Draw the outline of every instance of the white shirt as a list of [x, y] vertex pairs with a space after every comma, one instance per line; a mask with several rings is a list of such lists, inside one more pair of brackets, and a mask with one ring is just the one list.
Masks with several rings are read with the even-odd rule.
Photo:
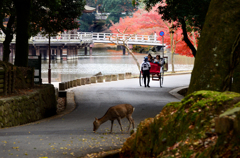
[[151, 66], [149, 62], [147, 61], [148, 62], [143, 61], [141, 65], [141, 69], [144, 70], [149, 70], [149, 69]]

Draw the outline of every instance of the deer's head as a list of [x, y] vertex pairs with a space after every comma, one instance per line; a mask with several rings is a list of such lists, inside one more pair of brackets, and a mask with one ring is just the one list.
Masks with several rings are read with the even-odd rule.
[[96, 117], [95, 120], [93, 123], [93, 132], [96, 132], [100, 125], [100, 123]]

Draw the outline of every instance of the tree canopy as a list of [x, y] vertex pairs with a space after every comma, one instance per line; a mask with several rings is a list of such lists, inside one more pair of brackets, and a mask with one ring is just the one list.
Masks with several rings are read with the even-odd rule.
[[[16, 31], [17, 38], [16, 39], [16, 48], [15, 65], [22, 66], [27, 66], [28, 52], [28, 39], [33, 35], [35, 35], [41, 31], [44, 34], [49, 34], [53, 35], [60, 31], [69, 30], [79, 27], [79, 23], [75, 20], [83, 13], [85, 2], [84, 0], [44, 0], [40, 1], [34, 0], [3, 0], [0, 2], [1, 6], [0, 19], [1, 20], [0, 27], [6, 35], [5, 41], [8, 42], [4, 46], [4, 54], [8, 57], [10, 52], [9, 45], [12, 40], [11, 35]], [[7, 21], [7, 26], [4, 26], [2, 22], [5, 20]], [[6, 57], [4, 61], [9, 61]], [[10, 33], [6, 32], [7, 29]]]
[[[149, 12], [143, 9], [139, 9], [138, 11], [134, 12], [132, 16], [128, 16], [120, 19], [119, 23], [115, 23], [112, 27], [109, 28], [112, 32], [117, 33], [117, 28], [121, 31], [124, 31], [127, 27], [126, 33], [131, 34], [150, 35], [156, 33], [157, 35], [158, 40], [160, 41], [162, 40], [159, 34], [160, 30], [165, 32], [164, 41], [167, 45], [167, 47], [171, 48], [172, 53], [177, 53], [182, 55], [191, 56], [192, 56], [191, 50], [189, 48], [184, 41], [182, 41], [183, 36], [182, 33], [182, 29], [178, 27], [174, 28], [172, 26], [178, 22], [171, 22], [171, 23], [162, 19], [162, 15], [158, 14], [157, 10], [158, 6], [157, 4], [156, 6], [152, 7], [152, 8]], [[191, 41], [194, 46], [197, 47], [197, 37], [198, 37], [195, 32], [190, 32], [189, 34], [188, 32], [188, 37]]]
[[163, 19], [169, 21], [169, 22], [176, 21], [177, 21], [175, 27], [181, 27], [183, 31], [184, 38], [183, 39], [187, 44], [192, 51], [192, 52], [195, 57], [196, 53], [196, 50], [194, 46], [191, 42], [188, 37], [187, 32], [191, 32], [192, 30], [193, 29], [199, 31], [200, 33], [203, 27], [210, 0], [204, 0], [198, 1], [194, 0], [138, 0], [133, 0], [133, 4], [140, 2], [138, 1], [143, 1], [143, 3], [145, 3], [147, 11], [148, 10], [149, 10], [158, 3], [160, 4], [158, 8], [158, 13], [161, 14]]
[[[132, 12], [136, 11], [136, 7], [133, 6], [131, 0], [88, 0], [86, 1], [87, 5], [97, 8], [97, 10], [101, 13], [109, 13], [108, 17], [106, 20], [106, 24], [109, 28], [111, 26], [111, 22], [109, 21], [113, 21], [115, 23], [120, 21], [118, 20], [122, 17], [124, 17], [132, 14]], [[92, 18], [88, 19], [87, 18], [84, 22], [85, 27], [87, 27], [87, 25], [90, 29], [90, 22], [92, 25]], [[101, 24], [97, 23], [96, 24], [96, 25], [101, 26]], [[84, 13], [83, 17], [80, 18], [84, 19], [85, 13]], [[102, 23], [101, 21], [100, 23]], [[98, 30], [100, 30], [99, 28]]]

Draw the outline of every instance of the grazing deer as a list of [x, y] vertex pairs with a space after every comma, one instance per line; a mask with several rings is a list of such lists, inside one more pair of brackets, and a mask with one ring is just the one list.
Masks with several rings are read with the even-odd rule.
[[128, 104], [118, 104], [120, 105], [113, 106], [109, 108], [103, 117], [99, 119], [95, 118], [95, 121], [93, 123], [93, 131], [96, 132], [100, 125], [109, 120], [111, 120], [111, 129], [110, 133], [112, 133], [113, 124], [115, 119], [117, 119], [119, 124], [121, 128], [121, 131], [123, 131], [121, 123], [121, 119], [125, 117], [128, 119], [129, 123], [128, 132], [132, 123], [133, 129], [134, 127], [134, 121], [132, 117], [132, 114], [135, 108], [132, 105]]

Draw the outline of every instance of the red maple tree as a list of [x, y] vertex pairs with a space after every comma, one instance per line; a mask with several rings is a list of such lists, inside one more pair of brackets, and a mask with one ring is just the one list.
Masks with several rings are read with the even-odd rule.
[[[182, 39], [183, 37], [182, 33], [182, 29], [180, 27], [174, 28], [173, 26], [177, 22], [172, 22], [170, 23], [161, 19], [162, 15], [158, 14], [158, 13], [157, 9], [159, 4], [154, 7], [148, 12], [146, 10], [140, 9], [133, 14], [131, 18], [128, 16], [124, 18], [120, 18], [120, 21], [109, 28], [113, 33], [117, 33], [117, 28], [121, 31], [123, 31], [127, 28], [126, 34], [130, 34], [149, 35], [154, 35], [152, 34], [157, 33], [157, 37], [159, 41], [161, 41], [161, 37], [159, 34], [160, 30], [165, 32], [164, 39], [164, 43], [168, 46], [166, 47], [170, 48], [172, 53], [177, 53], [181, 55], [184, 55], [192, 57], [192, 54], [190, 49], [187, 45]], [[195, 48], [197, 48], [197, 41], [198, 34], [195, 32], [191, 32], [193, 33], [188, 33], [190, 39], [193, 44], [194, 44]]]

